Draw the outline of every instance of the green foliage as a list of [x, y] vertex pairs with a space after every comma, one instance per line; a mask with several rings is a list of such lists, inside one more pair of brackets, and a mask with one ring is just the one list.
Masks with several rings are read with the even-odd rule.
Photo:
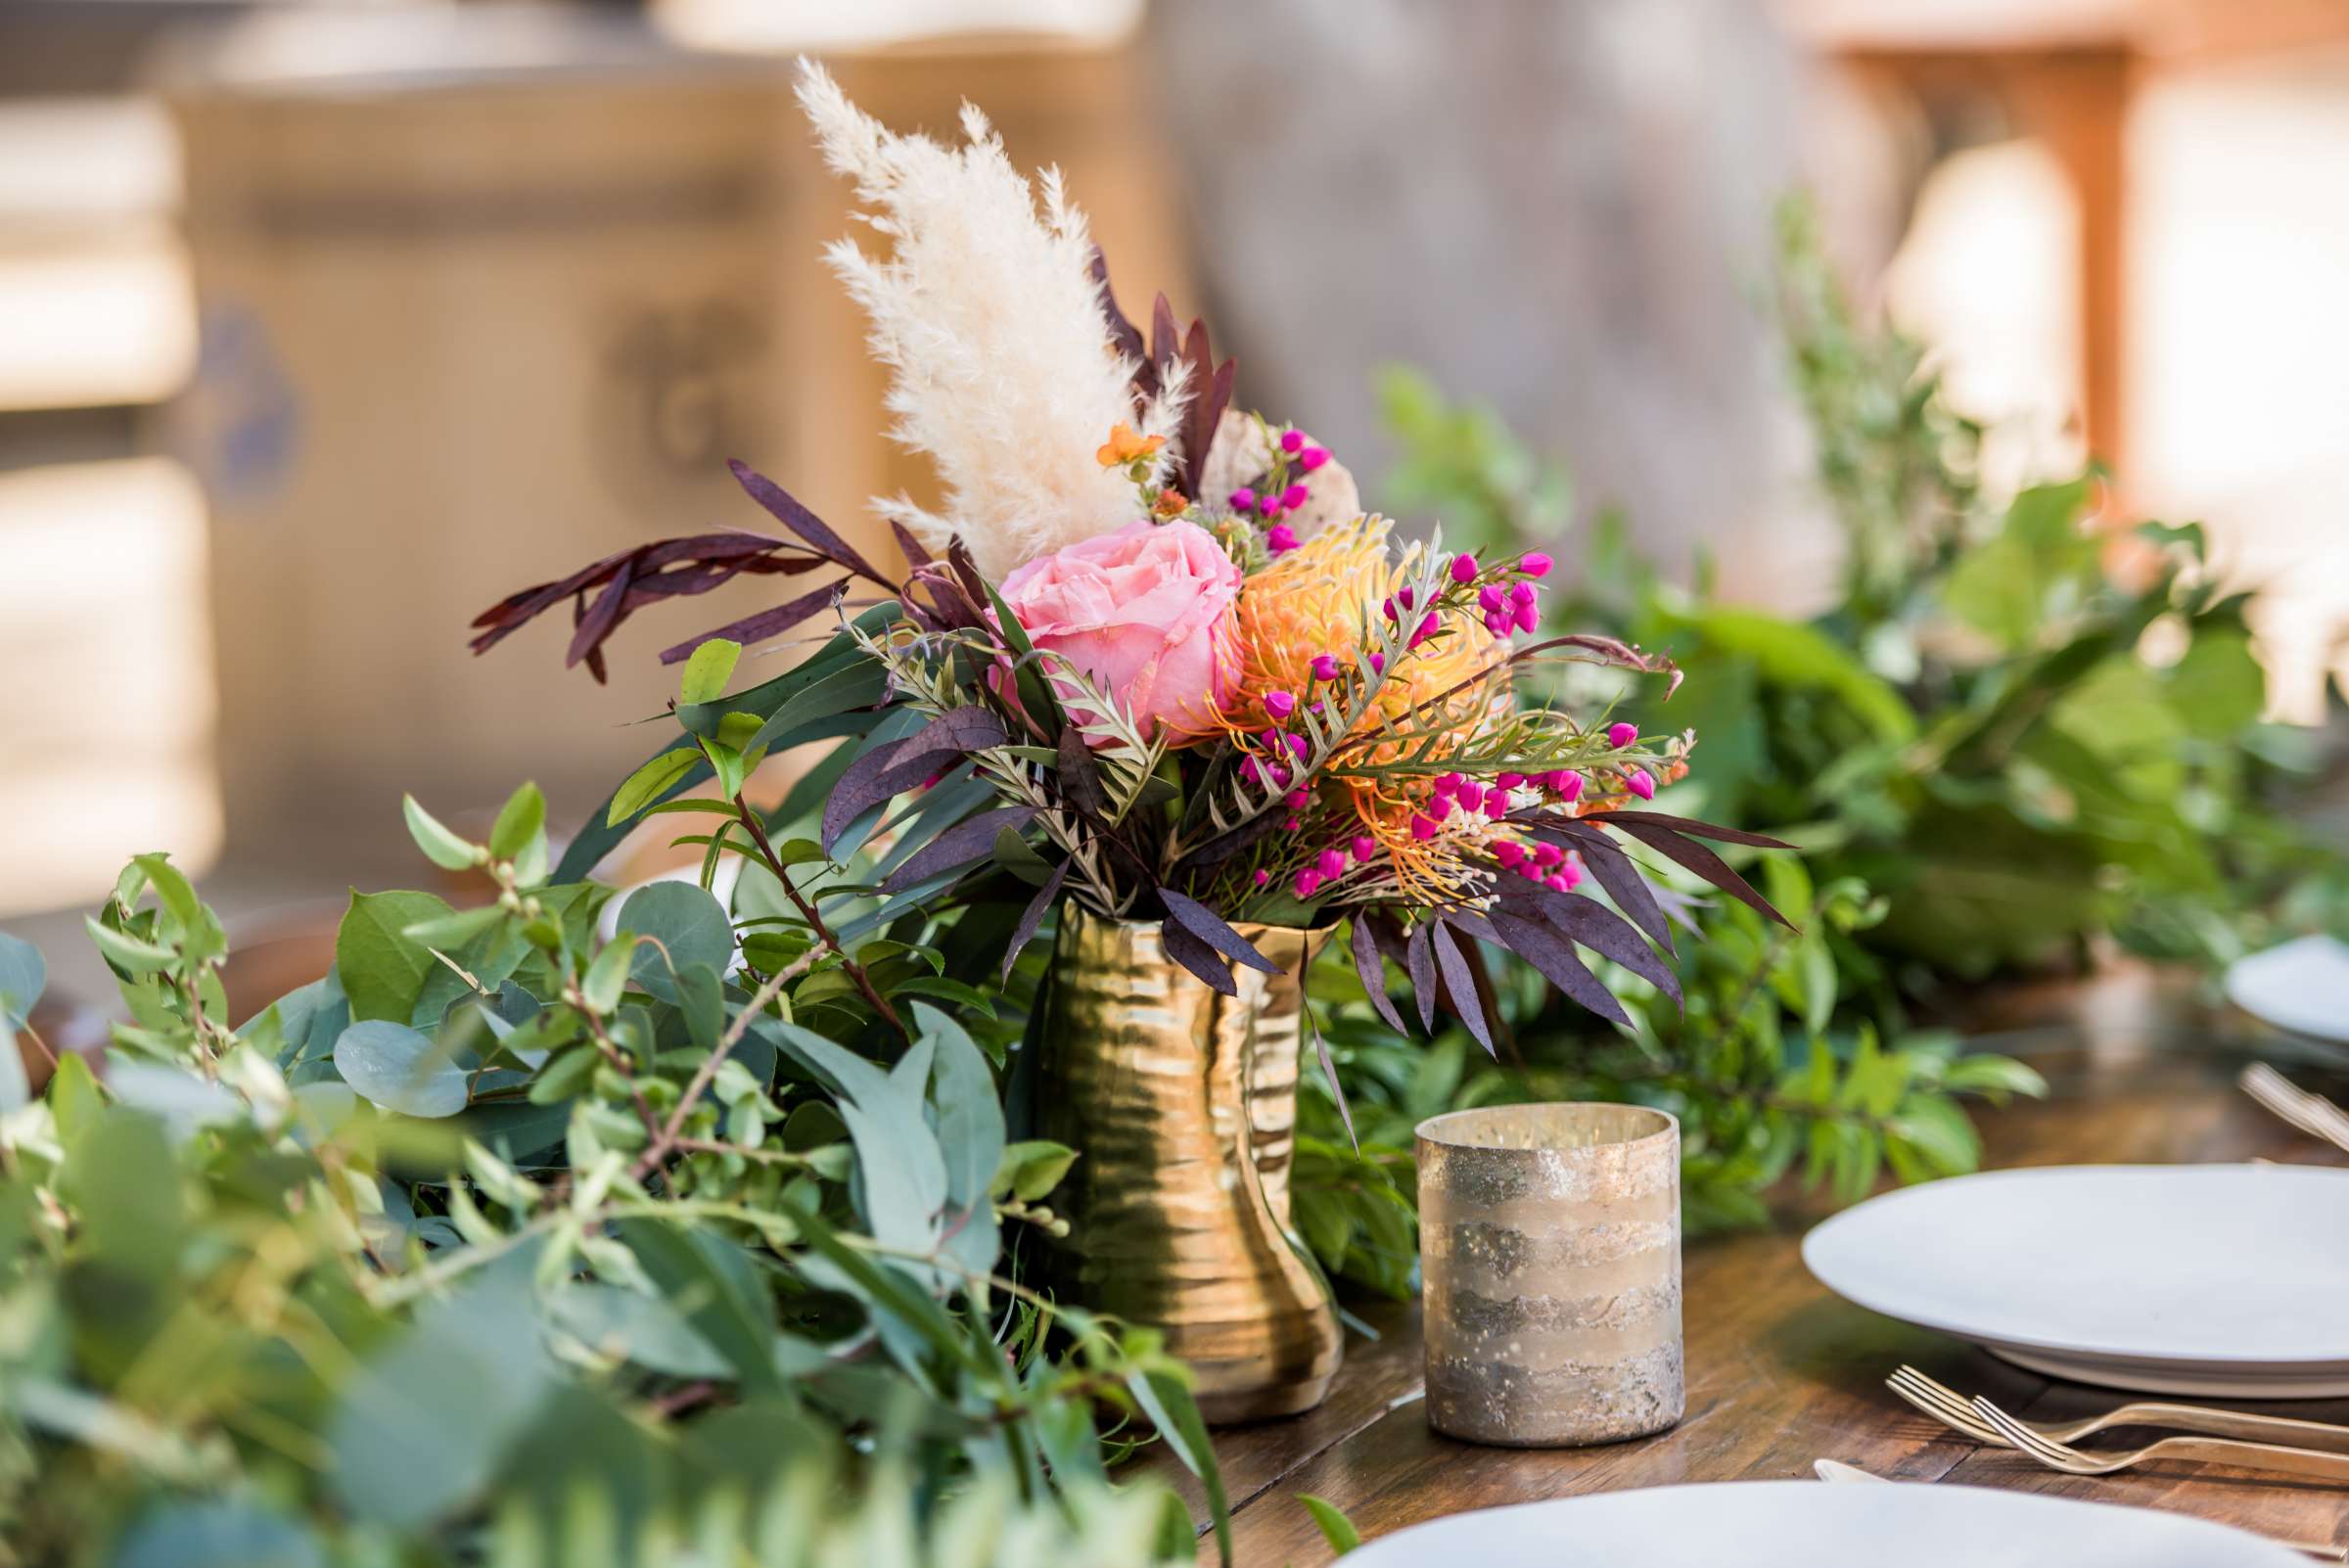
[[[217, 920], [166, 859], [141, 856], [91, 924], [129, 1006], [102, 1080], [69, 1058], [40, 1101], [0, 1119], [0, 1561], [35, 1564], [881, 1564], [1159, 1563], [1193, 1558], [1189, 1516], [1163, 1486], [1112, 1487], [1109, 1460], [1153, 1432], [1222, 1495], [1187, 1378], [1148, 1332], [1055, 1305], [1021, 1282], [1004, 1227], [1059, 1223], [1043, 1205], [1074, 1157], [1058, 1144], [1007, 1142], [994, 1064], [1003, 1044], [899, 988], [893, 1021], [842, 973], [929, 975], [966, 935], [951, 918], [908, 911], [845, 940], [869, 888], [819, 854], [762, 862], [779, 913], [743, 914], [692, 882], [652, 884], [607, 913], [602, 887], [548, 882], [543, 801], [526, 786], [477, 846], [409, 802], [409, 829], [436, 865], [481, 869], [495, 898], [468, 910], [419, 893], [353, 895], [330, 973], [232, 1029], [217, 979], [227, 947]], [[39, 992], [39, 955], [0, 945], [0, 1003], [13, 1030]]]

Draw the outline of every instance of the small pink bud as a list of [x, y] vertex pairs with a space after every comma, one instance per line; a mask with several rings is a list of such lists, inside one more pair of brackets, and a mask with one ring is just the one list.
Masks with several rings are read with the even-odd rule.
[[1553, 875], [1561, 891], [1570, 891], [1583, 879], [1584, 871], [1578, 859], [1570, 858]]
[[1369, 658], [1369, 664], [1374, 675], [1383, 675], [1385, 669], [1385, 662], [1383, 654], [1373, 652]]
[[1495, 845], [1493, 852], [1497, 862], [1505, 867], [1515, 867], [1525, 859], [1526, 852], [1522, 845], [1512, 840], [1502, 840]]
[[1277, 763], [1268, 765], [1267, 771], [1271, 782], [1275, 787], [1284, 787], [1288, 784], [1290, 776], [1288, 768]]
[[1652, 801], [1656, 793], [1656, 784], [1651, 775], [1644, 768], [1635, 768], [1627, 776], [1626, 783], [1631, 792], [1645, 801]]
[[1494, 783], [1498, 789], [1507, 790], [1521, 787], [1526, 781], [1523, 774], [1512, 772], [1502, 772], [1495, 778]]
[[1335, 658], [1327, 653], [1314, 657], [1311, 664], [1312, 672], [1317, 680], [1332, 681], [1339, 677], [1340, 668]]
[[1358, 864], [1366, 863], [1376, 854], [1378, 846], [1374, 839], [1366, 835], [1358, 835], [1353, 838], [1350, 846], [1353, 856]]
[[1435, 634], [1440, 624], [1439, 616], [1434, 612], [1429, 612], [1408, 640], [1407, 647], [1415, 648]]
[[1541, 881], [1543, 874], [1538, 863], [1530, 857], [1517, 867], [1518, 873], [1522, 876], [1537, 883]]
[[1497, 790], [1488, 791], [1484, 801], [1483, 809], [1486, 816], [1497, 821], [1506, 815], [1509, 806], [1504, 794]]
[[1414, 813], [1410, 820], [1410, 830], [1414, 839], [1422, 842], [1435, 838], [1439, 828], [1439, 819], [1423, 813]]
[[1261, 868], [1254, 871], [1252, 879], [1255, 886], [1260, 889], [1267, 885], [1269, 881], [1269, 874], [1267, 870]]
[[1304, 484], [1292, 484], [1283, 492], [1280, 498], [1280, 503], [1284, 510], [1295, 510], [1304, 506], [1311, 498], [1311, 490]]
[[1330, 459], [1330, 454], [1327, 449], [1315, 446], [1308, 446], [1299, 454], [1299, 466], [1303, 472], [1312, 473], [1328, 463]]
[[1509, 602], [1506, 595], [1499, 585], [1489, 583], [1479, 590], [1478, 601], [1479, 607], [1489, 615], [1502, 610]]
[[1231, 491], [1227, 501], [1232, 510], [1244, 512], [1251, 511], [1256, 508], [1258, 496], [1252, 487], [1243, 486]]
[[1536, 607], [1530, 603], [1517, 605], [1515, 615], [1515, 624], [1517, 628], [1529, 632], [1536, 630], [1539, 624], [1539, 617]]
[[1572, 802], [1578, 799], [1584, 788], [1585, 778], [1578, 772], [1571, 770], [1560, 770], [1549, 775], [1549, 789], [1563, 801]]
[[1546, 886], [1556, 891], [1563, 893], [1571, 890], [1573, 883], [1562, 873], [1563, 872], [1549, 874], [1544, 880]]
[[1493, 611], [1486, 614], [1484, 621], [1489, 632], [1497, 638], [1508, 638], [1513, 632], [1514, 628], [1513, 620], [1508, 613], [1501, 611]]
[[1346, 865], [1344, 853], [1334, 847], [1321, 852], [1316, 860], [1316, 868], [1324, 880], [1335, 880], [1345, 875]]
[[1297, 897], [1301, 899], [1311, 898], [1317, 890], [1322, 880], [1318, 872], [1311, 868], [1297, 872], [1294, 885]]
[[1454, 791], [1464, 808], [1473, 810], [1481, 807], [1485, 795], [1483, 787], [1472, 781], [1465, 781]]
[[1267, 711], [1277, 720], [1284, 720], [1293, 715], [1297, 706], [1296, 698], [1289, 691], [1276, 689], [1267, 693], [1264, 700]]
[[1444, 795], [1435, 795], [1427, 804], [1424, 809], [1426, 814], [1440, 823], [1449, 816], [1452, 807], [1451, 801]]
[[1286, 818], [1283, 825], [1284, 831], [1293, 833], [1299, 830], [1301, 826], [1301, 819], [1293, 814]]
[[1297, 454], [1305, 444], [1305, 438], [1302, 432], [1293, 429], [1284, 432], [1279, 438], [1279, 445], [1284, 453]]
[[1290, 751], [1302, 761], [1311, 754], [1311, 743], [1303, 733], [1290, 732], [1285, 738]]
[[1285, 524], [1275, 524], [1266, 532], [1266, 542], [1267, 549], [1275, 555], [1284, 554], [1297, 548], [1299, 541], [1292, 527]]
[[1435, 790], [1440, 794], [1449, 795], [1456, 792], [1465, 781], [1464, 776], [1456, 772], [1449, 772], [1436, 778], [1434, 785]]
[[1259, 784], [1264, 776], [1264, 770], [1256, 758], [1252, 756], [1243, 759], [1239, 767], [1240, 776], [1251, 785]]
[[1529, 583], [1522, 580], [1511, 584], [1507, 596], [1507, 602], [1513, 605], [1529, 605], [1536, 602], [1539, 592]]
[[1454, 583], [1465, 584], [1473, 580], [1478, 575], [1478, 566], [1472, 554], [1463, 551], [1452, 558], [1450, 568], [1450, 575]]
[[1536, 863], [1545, 868], [1557, 865], [1564, 859], [1564, 853], [1555, 843], [1542, 842], [1535, 847], [1533, 853]]
[[1552, 566], [1552, 559], [1543, 552], [1536, 551], [1525, 554], [1518, 563], [1518, 570], [1527, 577], [1539, 578], [1546, 575]]
[[1405, 585], [1397, 592], [1396, 601], [1404, 611], [1414, 609], [1414, 594], [1411, 587]]
[[1638, 737], [1636, 726], [1628, 722], [1619, 722], [1609, 725], [1606, 734], [1610, 745], [1618, 750], [1631, 746]]
[[1387, 620], [1394, 622], [1400, 620], [1395, 599], [1391, 596], [1382, 601], [1382, 613]]
[[1302, 810], [1311, 803], [1310, 791], [1300, 789], [1290, 792], [1284, 799], [1284, 804], [1293, 811]]

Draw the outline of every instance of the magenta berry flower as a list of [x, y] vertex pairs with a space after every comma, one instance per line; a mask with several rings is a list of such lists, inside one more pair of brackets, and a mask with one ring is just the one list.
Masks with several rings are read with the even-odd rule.
[[1306, 438], [1301, 431], [1291, 429], [1283, 433], [1279, 438], [1279, 444], [1283, 453], [1296, 454], [1304, 447]]
[[1533, 851], [1534, 859], [1537, 864], [1545, 868], [1557, 865], [1564, 859], [1564, 853], [1557, 845], [1547, 842], [1543, 842], [1536, 845]]
[[1256, 508], [1258, 500], [1257, 492], [1251, 487], [1243, 486], [1231, 491], [1227, 502], [1233, 510], [1243, 512], [1251, 511]]
[[1454, 792], [1463, 807], [1472, 810], [1481, 808], [1484, 799], [1484, 789], [1473, 781], [1464, 781]]
[[1570, 858], [1558, 868], [1554, 874], [1561, 891], [1570, 891], [1582, 880], [1584, 872], [1579, 859]]
[[1487, 791], [1483, 806], [1484, 814], [1490, 819], [1498, 820], [1505, 816], [1510, 807], [1504, 793], [1498, 790]]
[[1298, 548], [1300, 542], [1293, 528], [1286, 524], [1276, 524], [1266, 532], [1266, 542], [1267, 549], [1276, 555], [1283, 554]]
[[1553, 563], [1550, 556], [1543, 552], [1536, 551], [1525, 554], [1518, 563], [1518, 571], [1528, 577], [1538, 578], [1547, 575]]
[[1269, 874], [1267, 870], [1261, 868], [1254, 871], [1252, 880], [1255, 886], [1260, 889], [1267, 886], [1269, 881]]
[[1294, 714], [1297, 704], [1295, 696], [1288, 691], [1275, 689], [1267, 693], [1264, 699], [1266, 710], [1277, 720], [1285, 720]]
[[1489, 615], [1501, 610], [1508, 604], [1508, 598], [1499, 585], [1489, 583], [1479, 590], [1478, 599], [1479, 607]]
[[1284, 510], [1295, 510], [1304, 506], [1311, 498], [1311, 490], [1303, 483], [1291, 484], [1281, 494], [1280, 503]]
[[1374, 857], [1378, 848], [1376, 840], [1366, 835], [1357, 835], [1351, 841], [1350, 848], [1354, 858], [1358, 864], [1366, 863]]
[[1515, 615], [1515, 623], [1518, 628], [1528, 632], [1536, 630], [1539, 624], [1538, 611], [1531, 602], [1517, 605]]
[[1434, 787], [1439, 794], [1449, 795], [1457, 792], [1466, 781], [1464, 775], [1455, 771], [1441, 775], [1435, 780]]
[[1370, 656], [1369, 665], [1374, 674], [1383, 675], [1385, 669], [1385, 662], [1383, 654], [1373, 652]]
[[1432, 840], [1436, 836], [1440, 824], [1439, 819], [1424, 813], [1414, 813], [1410, 820], [1410, 830], [1415, 840], [1424, 841]]
[[1503, 772], [1497, 775], [1494, 782], [1497, 787], [1503, 790], [1519, 788], [1526, 782], [1524, 774], [1512, 772]]
[[1478, 574], [1479, 569], [1473, 554], [1462, 552], [1453, 557], [1450, 566], [1450, 575], [1454, 583], [1465, 584], [1473, 580]]
[[1656, 793], [1656, 782], [1645, 768], [1634, 768], [1626, 778], [1626, 783], [1631, 792], [1645, 801], [1652, 801]]
[[1493, 846], [1493, 852], [1496, 858], [1502, 866], [1513, 868], [1524, 860], [1526, 852], [1522, 845], [1512, 840], [1503, 840]]
[[1415, 648], [1435, 634], [1440, 625], [1440, 619], [1437, 613], [1430, 611], [1409, 637], [1406, 647]]
[[1317, 871], [1311, 869], [1304, 869], [1297, 873], [1294, 885], [1297, 897], [1301, 899], [1311, 898], [1317, 890], [1322, 879]]
[[1299, 789], [1289, 793], [1284, 799], [1284, 803], [1292, 811], [1301, 810], [1310, 804], [1311, 796], [1309, 790]]
[[1628, 722], [1619, 721], [1610, 725], [1605, 733], [1610, 745], [1618, 750], [1631, 746], [1638, 737], [1636, 726]]
[[1291, 751], [1301, 761], [1311, 754], [1311, 743], [1303, 733], [1290, 732], [1285, 738]]
[[1395, 597], [1402, 610], [1407, 611], [1413, 609], [1415, 605], [1414, 591], [1407, 584], [1399, 590]]
[[1562, 801], [1572, 802], [1578, 799], [1584, 788], [1584, 775], [1572, 770], [1560, 770], [1549, 775], [1549, 787]]
[[1299, 467], [1303, 472], [1312, 473], [1328, 463], [1331, 455], [1327, 449], [1316, 446], [1307, 446], [1299, 455]]
[[1327, 653], [1313, 657], [1311, 665], [1312, 672], [1318, 681], [1333, 681], [1338, 678], [1340, 668], [1336, 659]]
[[1264, 771], [1258, 760], [1252, 756], [1243, 759], [1238, 769], [1243, 779], [1252, 786], [1258, 784], [1263, 780]]
[[1316, 868], [1324, 880], [1334, 881], [1345, 874], [1346, 866], [1344, 853], [1335, 847], [1323, 850], [1316, 858]]

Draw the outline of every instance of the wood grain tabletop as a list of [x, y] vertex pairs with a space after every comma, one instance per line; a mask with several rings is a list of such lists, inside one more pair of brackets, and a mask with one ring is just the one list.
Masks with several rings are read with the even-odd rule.
[[[1349, 1336], [1347, 1362], [1324, 1406], [1298, 1418], [1220, 1431], [1216, 1442], [1234, 1513], [1235, 1561], [1243, 1568], [1312, 1568], [1334, 1555], [1297, 1496], [1314, 1494], [1346, 1511], [1366, 1541], [1411, 1524], [1466, 1510], [1573, 1495], [1679, 1483], [1811, 1477], [1817, 1458], [1839, 1459], [1891, 1479], [2018, 1488], [2186, 1512], [2294, 1540], [2349, 1544], [2349, 1489], [2180, 1461], [2096, 1480], [2069, 1477], [1949, 1433], [1893, 1397], [1882, 1379], [1903, 1362], [2028, 1419], [2063, 1419], [2112, 1407], [2133, 1395], [2048, 1380], [1948, 1337], [1879, 1316], [1832, 1296], [1810, 1276], [1797, 1254], [1803, 1230], [1825, 1210], [1796, 1194], [1771, 1232], [1690, 1240], [1684, 1262], [1687, 1412], [1676, 1429], [1653, 1438], [1584, 1450], [1503, 1450], [1456, 1442], [1431, 1432], [1422, 1407], [1417, 1304], [1348, 1304], [1380, 1337]], [[2209, 1163], [2256, 1159], [2349, 1166], [2349, 1154], [2295, 1133], [2232, 1086], [2245, 1059], [2128, 1007], [2121, 1018], [2061, 1021], [2049, 1047], [2030, 1053], [2054, 1089], [2050, 1101], [1981, 1112], [1986, 1168], [2075, 1163]], [[2349, 1400], [2267, 1405], [2192, 1400], [2349, 1424]], [[1207, 1515], [1200, 1487], [1166, 1455], [1150, 1453], [1135, 1464], [1180, 1486], [1204, 1532]], [[2349, 1080], [2286, 1066], [2297, 1081], [2340, 1096]], [[1202, 1535], [1201, 1562], [1217, 1560], [1212, 1535]]]

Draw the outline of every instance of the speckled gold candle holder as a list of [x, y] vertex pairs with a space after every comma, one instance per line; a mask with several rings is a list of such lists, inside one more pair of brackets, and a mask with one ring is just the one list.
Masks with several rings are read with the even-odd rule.
[[1435, 1430], [1468, 1441], [1513, 1447], [1577, 1446], [1629, 1439], [1668, 1429], [1683, 1414], [1678, 1122], [1659, 1110], [1612, 1104], [1536, 1104], [1470, 1109], [1429, 1119], [1417, 1127], [1427, 1407]]

